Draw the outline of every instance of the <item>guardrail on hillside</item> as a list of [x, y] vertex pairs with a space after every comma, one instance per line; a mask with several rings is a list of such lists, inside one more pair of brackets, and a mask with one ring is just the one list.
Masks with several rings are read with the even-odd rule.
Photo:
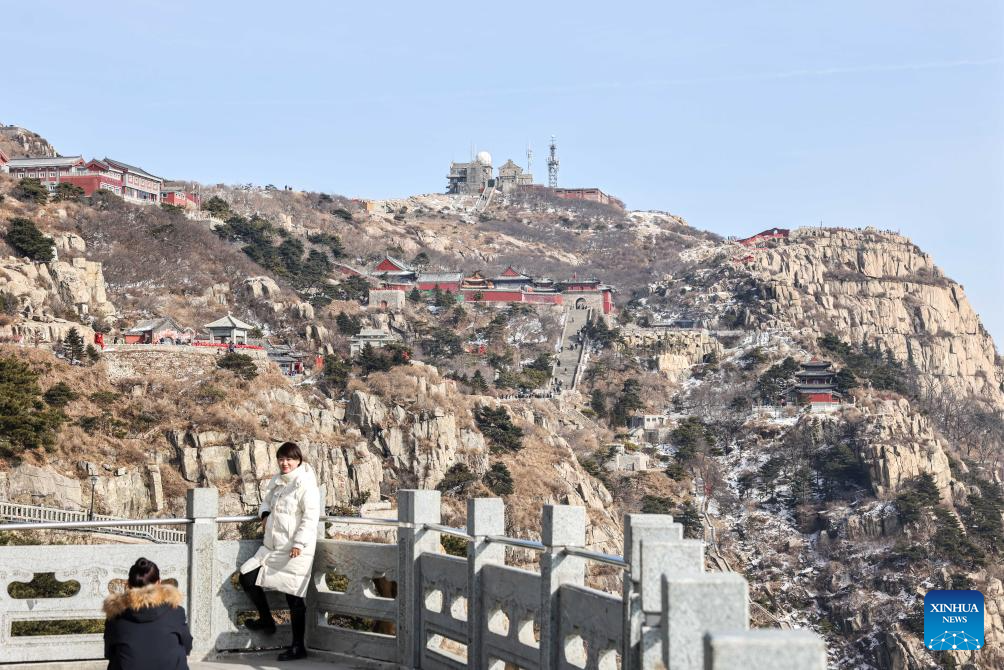
[[[822, 639], [806, 631], [748, 631], [749, 605], [746, 580], [736, 573], [704, 573], [703, 541], [682, 539], [682, 526], [667, 515], [626, 515], [623, 558], [585, 550], [586, 509], [555, 504], [543, 507], [541, 541], [504, 537], [505, 511], [500, 498], [468, 499], [466, 529], [442, 526], [438, 491], [403, 490], [398, 493], [399, 520], [325, 517], [321, 521], [396, 527], [397, 544], [321, 539], [317, 544], [308, 601], [308, 647], [366, 663], [387, 663], [406, 668], [494, 669], [510, 665], [531, 670], [609, 669], [636, 670], [824, 670], [827, 657]], [[100, 635], [65, 635], [58, 638], [11, 635], [15, 622], [99, 617], [101, 603], [115, 579], [125, 578], [129, 567], [141, 554], [159, 563], [163, 579], [175, 579], [186, 597], [195, 656], [204, 657], [225, 651], [288, 645], [288, 625], [269, 638], [237, 626], [237, 614], [254, 609], [237, 587], [236, 568], [260, 546], [257, 540], [219, 541], [217, 525], [252, 520], [248, 516], [220, 517], [216, 489], [190, 490], [187, 518], [138, 520], [129, 523], [189, 526], [187, 545], [0, 546], [0, 640], [4, 663], [101, 658], [103, 649]], [[49, 572], [60, 580], [78, 580], [80, 591], [72, 597], [22, 600], [8, 597], [10, 582], [29, 582], [34, 574]], [[584, 586], [586, 560], [625, 570], [621, 597]], [[539, 553], [539, 573], [505, 565], [507, 546]], [[96, 527], [108, 521], [0, 525], [0, 530]], [[444, 555], [440, 544], [443, 534], [467, 540], [467, 558]]]
[[14, 503], [0, 500], [0, 518], [13, 522], [28, 523], [55, 522], [80, 522], [91, 521], [98, 522], [102, 525], [80, 530], [92, 530], [99, 529], [103, 533], [120, 535], [162, 543], [186, 543], [187, 531], [147, 524], [143, 525], [132, 525], [132, 520], [127, 520], [128, 525], [109, 525], [108, 522], [123, 521], [112, 516], [97, 514], [91, 516], [88, 512]]

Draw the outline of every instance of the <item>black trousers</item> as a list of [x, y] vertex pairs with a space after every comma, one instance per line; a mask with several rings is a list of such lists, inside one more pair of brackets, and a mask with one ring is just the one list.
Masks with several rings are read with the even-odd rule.
[[[249, 573], [241, 574], [239, 578], [241, 585], [258, 611], [261, 621], [273, 621], [272, 615], [264, 589], [255, 583], [261, 568], [257, 568]], [[306, 608], [304, 598], [284, 593], [291, 616], [291, 621], [293, 645], [303, 646], [304, 642], [306, 617]]]

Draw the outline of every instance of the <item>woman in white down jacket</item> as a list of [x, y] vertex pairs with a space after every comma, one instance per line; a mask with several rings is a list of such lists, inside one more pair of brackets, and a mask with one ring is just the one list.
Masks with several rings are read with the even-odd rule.
[[259, 612], [259, 619], [244, 622], [248, 628], [270, 634], [277, 630], [263, 589], [284, 592], [291, 614], [293, 645], [277, 658], [281, 661], [299, 659], [307, 656], [304, 641], [306, 610], [304, 599], [311, 577], [320, 511], [319, 491], [314, 471], [309, 464], [304, 464], [301, 450], [295, 443], [286, 442], [277, 449], [277, 460], [280, 472], [269, 482], [260, 510], [260, 517], [265, 523], [263, 544], [253, 556], [240, 567], [240, 582]]

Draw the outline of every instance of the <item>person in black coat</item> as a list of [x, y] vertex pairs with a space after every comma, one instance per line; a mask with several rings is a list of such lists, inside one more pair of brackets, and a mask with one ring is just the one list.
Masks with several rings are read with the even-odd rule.
[[104, 636], [105, 658], [109, 660], [108, 670], [188, 670], [187, 657], [192, 648], [192, 638], [187, 625], [182, 594], [173, 586], [161, 583], [157, 564], [141, 557], [129, 570], [128, 587], [124, 593], [108, 596], [103, 605], [106, 616]]

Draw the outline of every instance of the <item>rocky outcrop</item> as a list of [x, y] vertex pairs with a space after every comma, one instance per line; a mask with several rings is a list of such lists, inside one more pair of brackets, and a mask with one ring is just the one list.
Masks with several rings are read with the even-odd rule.
[[944, 386], [966, 396], [976, 396], [1004, 408], [1004, 396], [999, 385], [1004, 373], [996, 361], [993, 341], [968, 302], [961, 286], [946, 278], [930, 257], [901, 235], [876, 230], [800, 229], [773, 248], [750, 250], [749, 270], [766, 289], [767, 325], [796, 329], [809, 327], [820, 333], [831, 332], [847, 342], [869, 342], [891, 352], [899, 361], [912, 363], [935, 388]]
[[[265, 485], [278, 470], [274, 454], [280, 443], [256, 439], [242, 439], [230, 434], [218, 432], [170, 431], [166, 437], [176, 452], [183, 478], [194, 485], [211, 485], [221, 489], [221, 508], [237, 513], [253, 510], [260, 504]], [[325, 489], [325, 506], [345, 504], [354, 498], [365, 497], [375, 500], [379, 499], [383, 468], [382, 458], [370, 451], [361, 435], [348, 433], [343, 445], [299, 440], [298, 444], [317, 473], [319, 482]]]
[[652, 328], [624, 329], [622, 336], [625, 342], [634, 347], [645, 347], [653, 351], [657, 369], [673, 381], [681, 381], [689, 376], [692, 367], [705, 361], [707, 356], [720, 356], [723, 351], [722, 345], [706, 330], [669, 330]]
[[56, 233], [52, 237], [57, 252], [75, 252], [84, 253], [86, 250], [86, 244], [84, 239], [80, 236], [74, 233]]
[[819, 535], [820, 544], [827, 544], [831, 539], [842, 538], [853, 542], [865, 540], [872, 541], [894, 536], [901, 528], [896, 507], [889, 502], [876, 502], [857, 509], [841, 505], [833, 506], [819, 514], [821, 526], [824, 532]]
[[36, 263], [23, 259], [9, 257], [0, 260], [0, 292], [7, 301], [13, 301], [18, 315], [28, 320], [52, 318], [54, 314], [66, 308], [71, 308], [81, 315], [91, 315], [101, 318], [113, 315], [116, 310], [108, 298], [101, 263], [89, 261], [81, 257], [74, 257], [71, 262], [55, 261], [48, 263]]
[[154, 515], [165, 508], [160, 470], [157, 464], [134, 467], [126, 467], [107, 465], [97, 468], [89, 464], [88, 470], [98, 476], [95, 486], [95, 497], [100, 503], [100, 509], [109, 514], [126, 518], [142, 518]]
[[266, 306], [276, 315], [289, 312], [303, 319], [314, 319], [315, 313], [312, 304], [295, 300], [288, 302], [283, 302], [280, 287], [271, 277], [265, 276], [248, 277], [244, 282], [245, 287], [252, 298], [263, 301]]
[[7, 126], [0, 124], [0, 147], [10, 158], [31, 157], [57, 157], [56, 149], [46, 140], [35, 132], [13, 125]]
[[873, 488], [879, 498], [890, 499], [902, 490], [906, 483], [923, 473], [931, 474], [946, 503], [952, 500], [952, 475], [946, 448], [937, 436], [928, 418], [912, 410], [908, 401], [904, 399], [878, 401], [873, 409], [865, 409], [863, 439], [858, 441], [859, 455], [868, 469]]
[[473, 428], [460, 428], [456, 414], [440, 407], [418, 412], [409, 412], [399, 405], [387, 407], [377, 395], [355, 390], [350, 397], [346, 416], [383, 454], [392, 468], [398, 485], [433, 489], [444, 477], [448, 469], [456, 463], [462, 462], [476, 474], [482, 474], [488, 469], [487, 448], [482, 435]]
[[98, 317], [110, 316], [115, 313], [115, 307], [108, 301], [101, 263], [87, 260], [81, 257], [74, 257], [71, 262], [58, 261], [48, 264], [58, 294], [68, 304], [75, 306], [81, 315], [91, 314]]
[[84, 498], [80, 481], [60, 474], [50, 469], [40, 467], [27, 463], [23, 463], [6, 472], [0, 472], [0, 499], [9, 501], [75, 510], [82, 509]]

